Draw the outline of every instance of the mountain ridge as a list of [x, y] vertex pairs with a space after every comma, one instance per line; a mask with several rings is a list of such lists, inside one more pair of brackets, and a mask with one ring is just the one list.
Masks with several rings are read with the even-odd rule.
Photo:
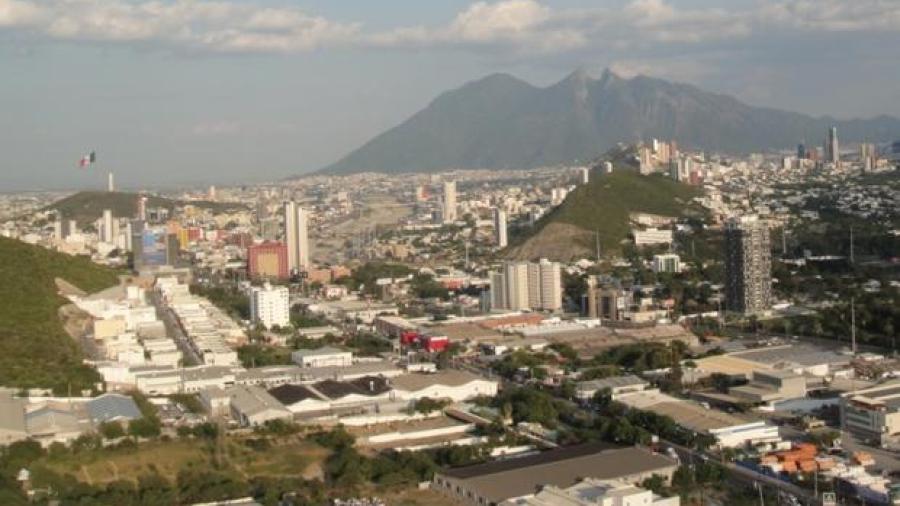
[[370, 171], [391, 173], [430, 172], [454, 169], [481, 169], [525, 168], [584, 162], [597, 157], [620, 142], [629, 143], [650, 138], [673, 139], [688, 148], [734, 153], [790, 148], [811, 139], [824, 139], [828, 127], [837, 125], [842, 141], [884, 142], [900, 138], [900, 119], [888, 115], [843, 120], [828, 116], [813, 116], [767, 107], [751, 106], [728, 94], [706, 91], [694, 85], [640, 75], [626, 79], [607, 69], [596, 80], [580, 68], [547, 87], [538, 87], [508, 73], [494, 73], [438, 95], [428, 105], [397, 125], [385, 131], [316, 173], [345, 174]]

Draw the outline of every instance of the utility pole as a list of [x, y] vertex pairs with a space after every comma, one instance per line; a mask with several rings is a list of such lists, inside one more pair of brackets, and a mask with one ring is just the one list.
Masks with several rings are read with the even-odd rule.
[[782, 226], [782, 257], [785, 258], [786, 256], [786, 228]]
[[855, 263], [854, 252], [854, 232], [852, 224], [850, 227], [850, 263], [853, 264]]
[[600, 246], [599, 227], [595, 233], [595, 238], [596, 258], [598, 263], [599, 263], [601, 259]]
[[764, 497], [763, 493], [762, 486], [759, 482], [755, 482], [756, 487], [759, 493], [760, 505], [761, 506], [765, 506]]
[[857, 354], [856, 336], [855, 311], [855, 298], [851, 296], [851, 350], [854, 356]]

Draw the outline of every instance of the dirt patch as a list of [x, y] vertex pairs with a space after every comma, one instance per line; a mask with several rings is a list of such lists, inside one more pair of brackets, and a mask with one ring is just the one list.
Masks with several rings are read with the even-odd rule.
[[58, 314], [61, 322], [66, 332], [74, 339], [79, 341], [91, 331], [93, 319], [87, 312], [83, 311], [73, 304], [67, 304], [59, 307]]
[[65, 296], [77, 296], [82, 297], [86, 296], [86, 292], [85, 292], [74, 285], [61, 278], [55, 278], [55, 282], [57, 289], [59, 293]]
[[584, 258], [591, 258], [595, 257], [595, 251], [586, 246], [593, 241], [593, 234], [577, 226], [563, 223], [551, 223], [520, 245], [510, 248], [505, 257], [511, 260], [537, 260], [545, 257], [550, 260], [567, 262]]

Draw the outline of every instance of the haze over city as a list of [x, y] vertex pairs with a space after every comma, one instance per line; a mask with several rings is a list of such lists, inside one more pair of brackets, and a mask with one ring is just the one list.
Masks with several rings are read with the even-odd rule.
[[888, 0], [292, 0], [0, 0], [0, 506], [900, 506], [900, 52], [900, 1]]
[[579, 67], [598, 78], [606, 67], [624, 76], [642, 74], [694, 84], [705, 90], [726, 93], [750, 104], [842, 118], [900, 115], [900, 69], [895, 48], [900, 40], [900, 5], [874, 0], [848, 2], [755, 0], [722, 2], [701, 0], [565, 1], [510, 0], [494, 2], [439, 1], [345, 2], [162, 2], [135, 1], [81, 2], [6, 0], [0, 2], [0, 102], [4, 152], [2, 189], [77, 188], [98, 185], [92, 175], [69, 169], [83, 150], [97, 150], [103, 167], [117, 172], [121, 185], [135, 187], [273, 180], [320, 169], [419, 110], [443, 92], [496, 72], [506, 72], [539, 86], [551, 85]]

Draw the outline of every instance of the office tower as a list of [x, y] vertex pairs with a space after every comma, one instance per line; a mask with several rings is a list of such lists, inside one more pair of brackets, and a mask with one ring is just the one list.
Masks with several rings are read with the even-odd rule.
[[114, 176], [112, 172], [108, 172], [108, 192], [114, 192], [115, 190], [114, 180]]
[[681, 273], [680, 255], [669, 253], [671, 254], [658, 254], [653, 256], [653, 271], [656, 273]]
[[582, 184], [585, 184], [589, 183], [590, 172], [589, 168], [585, 167], [582, 167], [578, 170], [580, 171], [581, 181]]
[[113, 220], [112, 211], [109, 209], [105, 209], [103, 212], [103, 216], [101, 226], [101, 231], [100, 238], [102, 242], [107, 243], [112, 243], [114, 240]]
[[807, 158], [806, 148], [804, 143], [800, 143], [797, 147], [797, 156], [798, 160], [802, 160]]
[[725, 283], [727, 310], [747, 314], [758, 313], [769, 309], [771, 305], [771, 261], [770, 238], [767, 224], [754, 216], [729, 219], [725, 232]]
[[250, 292], [250, 306], [251, 320], [253, 323], [260, 324], [269, 329], [275, 326], [282, 327], [286, 327], [290, 325], [290, 312], [289, 291], [287, 287], [279, 286], [274, 287], [267, 282], [263, 287], [251, 287]]
[[840, 155], [837, 131], [836, 127], [830, 127], [826, 144], [826, 157], [828, 161], [834, 164], [838, 164], [840, 161]]
[[456, 221], [457, 217], [456, 188], [456, 181], [445, 181], [443, 188], [443, 223], [451, 223]]
[[217, 193], [216, 186], [214, 185], [210, 185], [208, 191], [208, 200], [212, 201], [216, 201], [217, 199]]
[[285, 279], [289, 277], [290, 271], [288, 265], [288, 251], [286, 245], [280, 242], [263, 242], [265, 243], [250, 246], [248, 249], [248, 272], [251, 277], [256, 278], [266, 278]]
[[287, 248], [288, 260], [288, 265], [290, 272], [295, 273], [308, 270], [310, 263], [309, 252], [308, 229], [308, 212], [291, 200], [284, 203], [284, 241]]
[[508, 242], [507, 231], [507, 220], [506, 211], [495, 207], [493, 214], [495, 244], [500, 248], [506, 247]]

